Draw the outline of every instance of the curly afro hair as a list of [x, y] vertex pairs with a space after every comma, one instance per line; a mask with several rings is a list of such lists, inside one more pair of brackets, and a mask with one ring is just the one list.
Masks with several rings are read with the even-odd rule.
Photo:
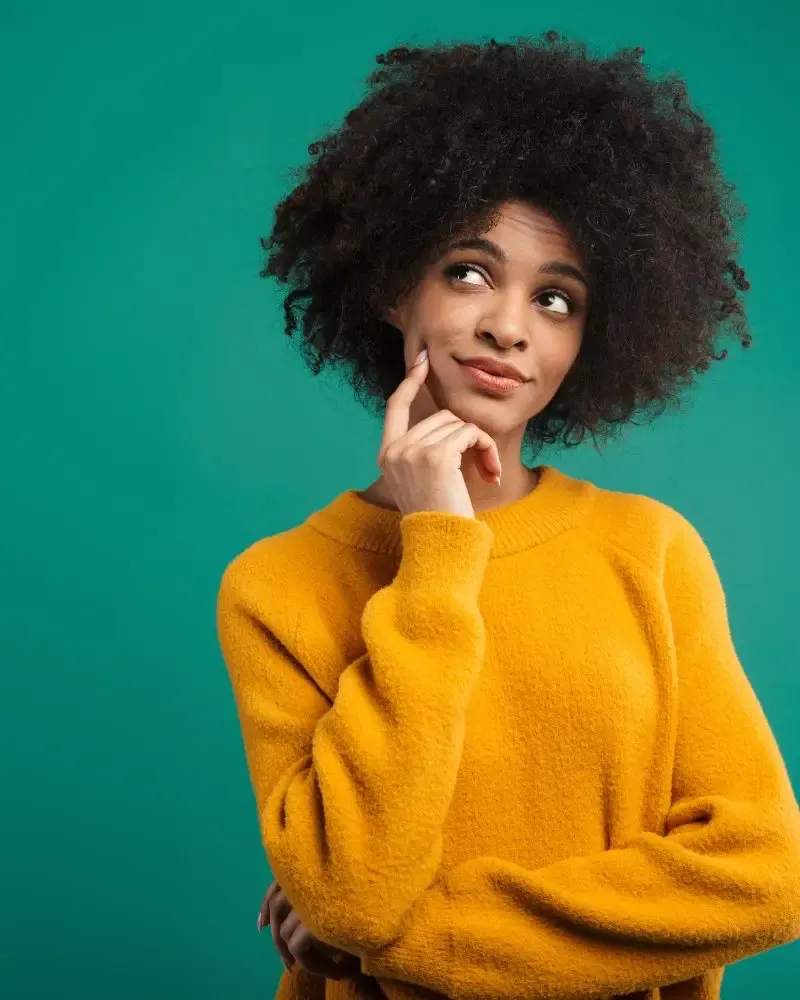
[[578, 445], [588, 432], [596, 444], [642, 412], [648, 419], [678, 401], [678, 390], [728, 352], [715, 353], [715, 337], [725, 328], [749, 348], [751, 340], [739, 293], [751, 287], [733, 257], [739, 251], [731, 227], [747, 213], [716, 166], [712, 128], [688, 105], [686, 84], [673, 73], [658, 81], [647, 77], [640, 61], [644, 48], [623, 49], [606, 58], [589, 58], [584, 42], [569, 43], [550, 30], [539, 39], [394, 48], [375, 57], [381, 67], [368, 76], [368, 95], [346, 116], [340, 128], [309, 146], [310, 163], [289, 172], [297, 185], [276, 208], [272, 234], [259, 242], [268, 255], [261, 277], [273, 276], [293, 289], [283, 298], [287, 336], [293, 336], [301, 312], [303, 357], [316, 376], [326, 364], [340, 364], [359, 401], [379, 414], [406, 372], [400, 331], [381, 318], [384, 308], [413, 287], [454, 236], [479, 234], [499, 220], [498, 204], [520, 199], [554, 216], [570, 235], [589, 272], [591, 300], [579, 355], [551, 402], [526, 425], [523, 443], [537, 451], [545, 444]]

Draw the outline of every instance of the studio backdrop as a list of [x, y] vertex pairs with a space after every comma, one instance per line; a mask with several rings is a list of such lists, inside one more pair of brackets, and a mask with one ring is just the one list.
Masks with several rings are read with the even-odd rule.
[[[215, 634], [214, 605], [222, 569], [248, 543], [295, 525], [347, 487], [362, 489], [375, 479], [381, 427], [336, 375], [312, 376], [284, 331], [280, 287], [259, 277], [264, 255], [259, 242], [313, 142], [358, 101], [376, 54], [395, 45], [539, 35], [551, 27], [602, 52], [639, 45], [653, 71], [677, 70], [716, 132], [722, 168], [749, 211], [739, 233], [753, 347], [744, 351], [732, 338], [728, 356], [700, 379], [680, 411], [631, 429], [600, 453], [587, 444], [567, 453], [547, 449], [539, 459], [601, 486], [651, 495], [675, 507], [698, 527], [713, 555], [726, 591], [737, 651], [769, 718], [795, 782], [800, 776], [798, 606], [800, 451], [795, 417], [800, 355], [797, 313], [798, 11], [789, 1], [731, 7], [707, 0], [661, 4], [576, 0], [567, 7], [516, 2], [283, 4], [230, 0], [226, 3], [5, 1], [0, 12], [0, 100], [3, 106], [0, 401], [3, 437], [0, 735], [3, 765], [0, 835], [0, 995], [11, 1000], [249, 1000], [273, 996], [282, 968], [268, 935], [256, 933], [256, 913], [271, 876], [259, 838], [236, 714]], [[800, 972], [800, 949], [792, 944], [730, 967], [724, 985], [726, 1000], [789, 996]]]

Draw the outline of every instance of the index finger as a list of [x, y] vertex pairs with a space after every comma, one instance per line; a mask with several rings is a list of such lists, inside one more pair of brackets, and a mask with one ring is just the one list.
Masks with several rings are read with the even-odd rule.
[[406, 376], [389, 398], [386, 405], [383, 434], [378, 456], [378, 465], [381, 465], [384, 452], [391, 443], [407, 433], [409, 426], [411, 404], [418, 393], [427, 376], [428, 368], [428, 359], [426, 349], [422, 360], [417, 360], [412, 366]]

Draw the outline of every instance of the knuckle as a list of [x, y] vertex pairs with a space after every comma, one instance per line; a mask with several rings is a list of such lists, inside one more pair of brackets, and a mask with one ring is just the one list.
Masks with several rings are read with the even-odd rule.
[[441, 442], [437, 442], [436, 444], [424, 450], [422, 457], [427, 467], [431, 469], [437, 470], [444, 465], [447, 458], [445, 448], [441, 446]]

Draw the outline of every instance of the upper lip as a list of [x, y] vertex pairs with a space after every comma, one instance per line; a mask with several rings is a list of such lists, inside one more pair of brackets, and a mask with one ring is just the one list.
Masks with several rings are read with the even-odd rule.
[[489, 373], [497, 376], [510, 378], [523, 382], [528, 380], [526, 376], [517, 368], [514, 365], [502, 362], [489, 357], [473, 357], [475, 358], [458, 359], [460, 363], [469, 365], [473, 367], [481, 369]]

